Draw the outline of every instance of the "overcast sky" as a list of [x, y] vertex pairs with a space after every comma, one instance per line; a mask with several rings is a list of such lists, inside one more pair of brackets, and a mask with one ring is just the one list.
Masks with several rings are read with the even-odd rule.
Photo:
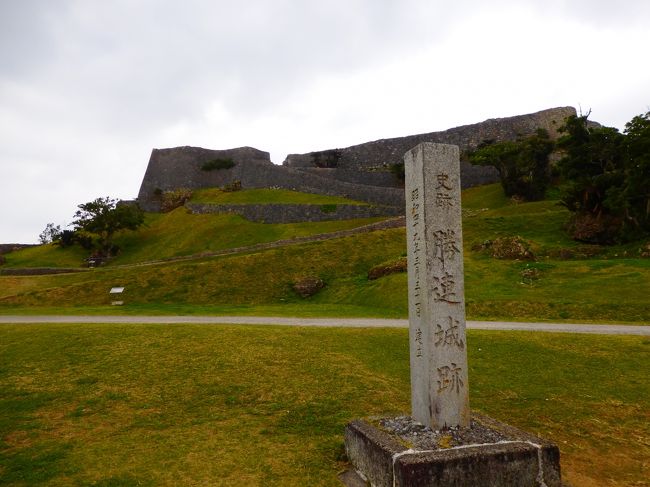
[[371, 140], [446, 129], [459, 125], [568, 105], [591, 112], [591, 119], [621, 129], [633, 116], [650, 110], [650, 2], [646, 0], [444, 0], [182, 0], [0, 0], [0, 243], [33, 243], [48, 222], [66, 226], [79, 204], [103, 195], [132, 200], [137, 194], [152, 149], [188, 145], [217, 149], [250, 146], [270, 152], [273, 162], [281, 164], [287, 154], [352, 145]]

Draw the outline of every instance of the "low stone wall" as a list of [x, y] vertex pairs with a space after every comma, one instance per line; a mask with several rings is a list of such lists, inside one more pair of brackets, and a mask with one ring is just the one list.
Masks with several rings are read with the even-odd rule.
[[337, 204], [327, 205], [276, 204], [228, 205], [188, 203], [186, 207], [192, 214], [226, 213], [235, 213], [251, 221], [266, 223], [279, 223], [312, 222], [334, 220], [344, 220], [364, 218], [398, 216], [403, 214], [403, 209], [395, 207]]
[[43, 275], [58, 274], [82, 272], [87, 272], [87, 269], [73, 268], [6, 268], [4, 269], [0, 269], [0, 275], [9, 276], [28, 276]]
[[5, 254], [26, 248], [36, 246], [33, 244], [0, 244], [0, 255]]

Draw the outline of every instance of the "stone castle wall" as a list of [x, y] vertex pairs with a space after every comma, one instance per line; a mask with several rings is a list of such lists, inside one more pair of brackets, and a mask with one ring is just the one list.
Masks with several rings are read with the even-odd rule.
[[404, 154], [410, 149], [423, 142], [430, 142], [459, 145], [461, 152], [476, 149], [481, 142], [515, 140], [520, 137], [534, 134], [538, 128], [546, 129], [553, 139], [557, 137], [558, 131], [568, 116], [577, 114], [573, 107], [560, 107], [529, 114], [503, 118], [490, 119], [479, 123], [458, 127], [443, 131], [373, 141], [341, 149], [333, 149], [302, 154], [290, 154], [282, 164], [289, 167], [324, 167], [360, 171], [379, 171], [389, 169], [391, 165], [402, 162]]
[[[512, 140], [532, 134], [539, 128], [544, 128], [554, 137], [566, 118], [577, 113], [572, 107], [561, 107], [521, 116], [495, 119], [438, 132], [375, 141], [344, 148], [289, 155], [282, 166], [272, 164], [268, 153], [249, 147], [226, 150], [212, 150], [195, 147], [182, 147], [153, 150], [138, 196], [138, 202], [145, 211], [160, 211], [160, 192], [181, 188], [197, 189], [223, 186], [238, 180], [243, 189], [264, 188], [273, 187], [311, 193], [345, 197], [377, 205], [404, 209], [404, 192], [402, 184], [391, 171], [391, 166], [402, 162], [405, 153], [421, 142], [433, 142], [459, 145], [461, 152], [476, 148], [481, 142]], [[476, 166], [461, 162], [461, 186], [465, 188], [499, 181], [498, 173], [495, 168]], [[229, 169], [205, 171], [200, 167], [209, 160], [231, 158], [236, 165]]]
[[[226, 151], [216, 151], [191, 147], [182, 147], [162, 150], [154, 149], [138, 197], [138, 202], [145, 211], [160, 211], [160, 197], [155, 193], [180, 188], [199, 189], [213, 187], [220, 187], [238, 180], [244, 189], [267, 188], [273, 187], [311, 193], [345, 197], [374, 204], [400, 207], [404, 205], [403, 189], [392, 187], [378, 187], [338, 180], [273, 164], [270, 160], [268, 153], [249, 148]], [[235, 166], [229, 169], [204, 171], [200, 168], [204, 163], [217, 157], [222, 158], [229, 157], [235, 162]]]

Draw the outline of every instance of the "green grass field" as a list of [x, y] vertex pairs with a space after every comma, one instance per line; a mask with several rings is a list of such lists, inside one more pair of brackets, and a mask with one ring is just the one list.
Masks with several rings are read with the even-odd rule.
[[[336, 474], [346, 467], [341, 437], [346, 422], [361, 416], [409, 412], [408, 338], [406, 329], [326, 329], [279, 327], [176, 325], [3, 325], [0, 329], [0, 485], [92, 485], [111, 486], [162, 485], [337, 486]], [[645, 338], [510, 332], [469, 332], [468, 337], [471, 403], [477, 410], [557, 442], [561, 449], [563, 476], [575, 486], [643, 486], [650, 475], [650, 341]]]

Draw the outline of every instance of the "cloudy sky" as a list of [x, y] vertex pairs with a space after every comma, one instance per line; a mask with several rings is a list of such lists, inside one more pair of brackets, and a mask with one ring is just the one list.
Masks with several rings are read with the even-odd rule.
[[439, 130], [492, 118], [528, 113], [551, 107], [570, 105], [591, 113], [591, 119], [622, 129], [633, 116], [650, 110], [650, 63], [646, 62], [650, 45], [650, 3], [646, 0], [452, 0], [182, 0], [0, 0], [0, 243], [35, 242], [48, 221], [65, 226], [71, 220], [77, 205], [103, 195], [128, 199], [136, 197], [152, 149], [185, 145], [222, 149], [247, 145], [271, 152], [272, 161], [281, 164], [287, 154], [342, 147], [371, 140]]

